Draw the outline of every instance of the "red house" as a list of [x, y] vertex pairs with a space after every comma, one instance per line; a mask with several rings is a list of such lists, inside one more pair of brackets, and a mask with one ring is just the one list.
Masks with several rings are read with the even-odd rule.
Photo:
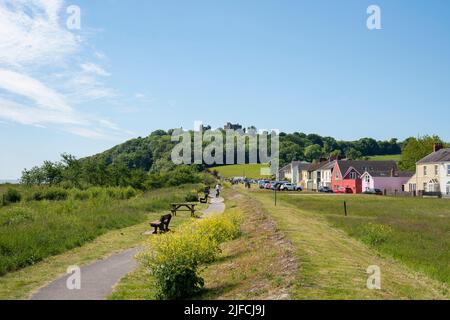
[[393, 169], [397, 170], [396, 161], [364, 161], [342, 160], [341, 161], [337, 161], [333, 170], [332, 183], [332, 188], [333, 192], [342, 193], [351, 193], [355, 194], [362, 193], [362, 184], [361, 175], [367, 171], [370, 172], [385, 172]]

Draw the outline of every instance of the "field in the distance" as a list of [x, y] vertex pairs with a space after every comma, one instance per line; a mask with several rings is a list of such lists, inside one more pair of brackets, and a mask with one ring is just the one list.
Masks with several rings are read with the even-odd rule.
[[377, 161], [384, 161], [393, 160], [397, 162], [399, 162], [401, 160], [401, 156], [400, 154], [398, 155], [378, 155], [369, 157], [370, 160]]
[[239, 165], [230, 165], [215, 167], [210, 170], [217, 170], [222, 178], [245, 177], [254, 179], [267, 178], [267, 176], [261, 176], [261, 168], [268, 168], [268, 165], [264, 164], [241, 164]]

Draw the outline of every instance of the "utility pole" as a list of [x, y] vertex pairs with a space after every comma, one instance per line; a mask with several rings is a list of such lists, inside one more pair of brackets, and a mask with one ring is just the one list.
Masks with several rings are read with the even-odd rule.
[[274, 188], [274, 203], [276, 207], [277, 205], [277, 190], [278, 189]]

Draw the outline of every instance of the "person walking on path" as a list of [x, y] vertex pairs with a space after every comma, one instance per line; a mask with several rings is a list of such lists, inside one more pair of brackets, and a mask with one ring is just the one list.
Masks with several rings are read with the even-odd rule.
[[216, 192], [216, 198], [218, 198], [220, 196], [221, 186], [220, 184], [217, 184], [215, 188]]

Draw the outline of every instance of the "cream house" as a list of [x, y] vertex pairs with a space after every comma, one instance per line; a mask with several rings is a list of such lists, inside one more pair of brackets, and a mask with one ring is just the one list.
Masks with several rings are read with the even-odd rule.
[[441, 171], [441, 191], [444, 197], [450, 197], [450, 161], [449, 161], [440, 165]]
[[293, 162], [280, 169], [279, 174], [280, 179], [285, 179], [291, 181], [291, 183], [295, 184], [304, 188], [306, 187], [306, 182], [308, 178], [308, 169], [311, 163], [298, 161], [293, 161]]
[[422, 192], [440, 193], [445, 196], [450, 196], [450, 148], [442, 149], [442, 145], [437, 144], [434, 149], [434, 152], [417, 162], [416, 169], [416, 173], [405, 185], [405, 191], [411, 192], [415, 191]]

